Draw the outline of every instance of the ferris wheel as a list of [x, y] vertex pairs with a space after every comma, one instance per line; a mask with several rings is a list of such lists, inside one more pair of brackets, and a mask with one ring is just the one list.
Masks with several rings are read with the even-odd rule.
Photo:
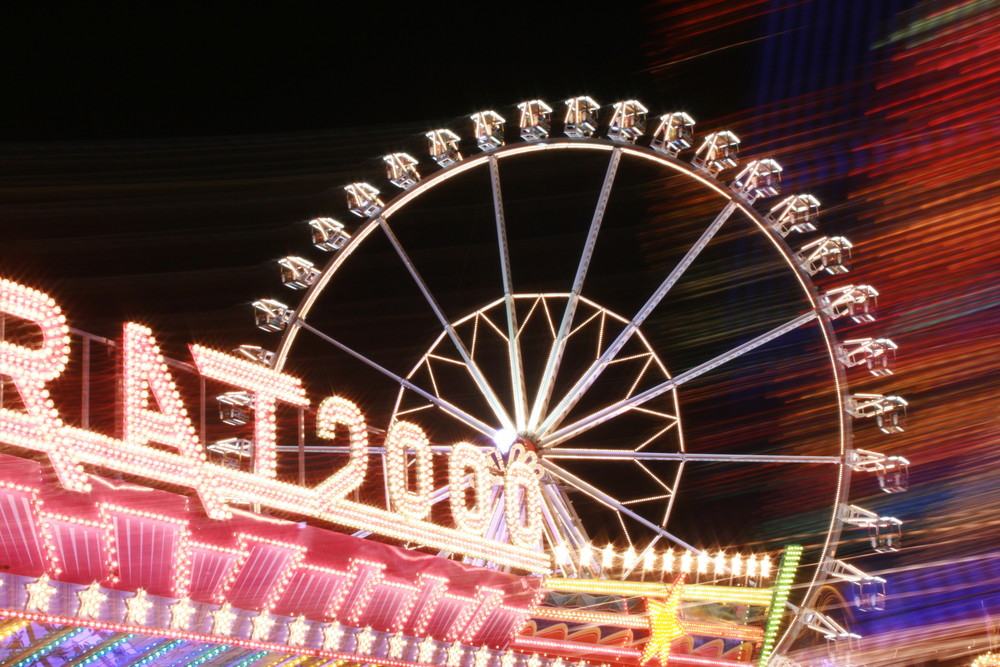
[[[790, 541], [805, 543], [808, 572], [791, 608], [807, 609], [816, 587], [831, 577], [854, 584], [864, 605], [880, 605], [884, 581], [835, 558], [834, 548], [845, 525], [868, 529], [876, 550], [898, 549], [900, 522], [848, 503], [852, 472], [873, 472], [886, 493], [905, 490], [907, 460], [852, 446], [852, 421], [869, 418], [886, 434], [904, 429], [906, 401], [893, 395], [850, 393], [847, 377], [866, 368], [874, 375], [891, 374], [896, 345], [887, 338], [836, 339], [836, 321], [872, 322], [878, 291], [867, 285], [844, 283], [853, 245], [846, 238], [815, 233], [819, 201], [809, 194], [780, 194], [782, 168], [772, 158], [738, 163], [739, 138], [727, 130], [694, 139], [694, 120], [683, 111], [662, 115], [646, 138], [647, 109], [635, 99], [613, 104], [606, 125], [593, 98], [567, 99], [560, 127], [547, 103], [536, 99], [518, 104], [518, 140], [508, 142], [504, 117], [491, 110], [470, 117], [476, 148], [466, 149], [458, 133], [436, 129], [425, 134], [434, 168], [403, 152], [383, 156], [389, 182], [400, 191], [390, 199], [366, 181], [346, 185], [347, 209], [363, 221], [352, 230], [330, 216], [310, 220], [314, 244], [331, 255], [320, 263], [296, 255], [279, 260], [283, 284], [304, 293], [297, 306], [266, 298], [254, 303], [258, 327], [282, 334], [274, 352], [250, 351], [275, 368], [306, 376], [307, 382], [355, 397], [375, 426], [413, 421], [428, 433], [431, 450], [443, 456], [459, 441], [488, 455], [496, 468], [528, 458], [539, 472], [540, 504], [522, 510], [537, 515], [539, 548], [550, 554], [555, 573], [568, 577], [637, 578], [684, 553], [702, 557], [735, 544], [770, 550]], [[484, 536], [501, 541], [512, 539], [502, 517], [511, 499], [497, 480], [479, 518]], [[465, 502], [466, 490], [432, 480], [434, 512], [447, 513], [452, 498]], [[790, 634], [807, 625], [831, 634], [847, 631], [820, 614], [798, 614]], [[326, 444], [308, 447], [310, 454], [343, 455], [349, 448]], [[764, 505], [806, 517], [781, 523]], [[806, 242], [793, 250], [791, 235], [806, 235]]]

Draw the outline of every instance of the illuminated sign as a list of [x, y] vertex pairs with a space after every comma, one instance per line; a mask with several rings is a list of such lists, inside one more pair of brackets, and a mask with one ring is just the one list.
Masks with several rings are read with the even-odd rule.
[[[26, 320], [41, 329], [41, 344], [33, 347], [0, 340], [0, 374], [10, 377], [24, 404], [23, 411], [0, 407], [0, 442], [47, 455], [63, 487], [80, 492], [91, 490], [84, 466], [98, 467], [195, 490], [208, 516], [219, 520], [231, 516], [225, 499], [235, 498], [264, 507], [329, 522], [533, 572], [549, 572], [549, 556], [535, 549], [541, 539], [540, 478], [535, 454], [516, 447], [507, 458], [503, 482], [506, 496], [505, 514], [512, 545], [482, 537], [494, 461], [471, 443], [458, 443], [448, 468], [454, 528], [428, 522], [433, 476], [431, 452], [427, 436], [417, 424], [396, 421], [386, 434], [387, 487], [394, 512], [344, 498], [363, 482], [368, 460], [367, 426], [364, 415], [354, 403], [344, 397], [327, 397], [320, 402], [317, 417], [317, 436], [330, 439], [338, 425], [350, 433], [350, 455], [347, 465], [312, 489], [277, 480], [275, 415], [278, 403], [302, 407], [311, 404], [298, 378], [232, 355], [196, 345], [189, 347], [199, 372], [204, 377], [232, 385], [253, 394], [255, 439], [253, 472], [237, 470], [209, 462], [151, 330], [136, 323], [123, 325], [123, 434], [121, 440], [64, 423], [45, 386], [63, 372], [69, 358], [69, 328], [57, 304], [48, 295], [8, 280], [0, 280], [0, 312]], [[472, 483], [474, 503], [465, 505], [465, 484]], [[412, 456], [416, 466], [406, 464]]]

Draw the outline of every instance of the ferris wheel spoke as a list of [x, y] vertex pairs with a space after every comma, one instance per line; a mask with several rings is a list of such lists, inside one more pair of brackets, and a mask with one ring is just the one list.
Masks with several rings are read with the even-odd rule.
[[685, 542], [662, 527], [640, 515], [608, 494], [547, 459], [539, 459], [539, 465], [543, 467], [555, 477], [584, 493], [612, 510], [628, 517], [677, 545], [692, 552], [696, 553], [700, 550]]
[[531, 412], [528, 426], [530, 431], [535, 431], [541, 418], [549, 403], [554, 385], [565, 350], [567, 341], [572, 331], [575, 314], [583, 287], [595, 249], [597, 237], [602, 223], [622, 154], [620, 148], [615, 148], [612, 153], [577, 269], [571, 291], [568, 297], [559, 329], [552, 344]]
[[488, 425], [450, 403], [427, 391], [410, 381], [388, 370], [376, 362], [302, 320], [297, 320], [295, 324], [365, 364], [404, 387], [421, 396], [447, 414], [477, 431], [491, 437], [495, 432], [495, 428]]
[[599, 358], [593, 363], [540, 425], [538, 432], [544, 434], [556, 428], [597, 379], [603, 371], [627, 343], [719, 230], [737, 208], [736, 203], [730, 200], [723, 209], [654, 292], [633, 318]]
[[556, 446], [611, 419], [643, 404], [671, 390], [769, 342], [816, 319], [817, 315], [815, 310], [811, 310], [759, 336], [659, 384], [588, 415], [541, 438], [538, 443], [539, 448], [547, 449]]
[[556, 551], [555, 566], [571, 570], [577, 577], [584, 567], [590, 567], [590, 564], [585, 564], [574, 559], [571, 554], [578, 553], [590, 544], [591, 540], [572, 504], [560, 488], [553, 476], [547, 475], [542, 487], [542, 501], [543, 514], [548, 514], [551, 518], [563, 539], [562, 544], [563, 555]]
[[[563, 529], [561, 518], [544, 493], [542, 497], [541, 509], [543, 524], [545, 528], [544, 535], [551, 548], [550, 551], [558, 554], [562, 551], [568, 554], [572, 547], [573, 542]], [[572, 565], [572, 561], [567, 558], [561, 562], [557, 555], [555, 564], [556, 568], [566, 568]]]
[[527, 398], [519, 338], [519, 330], [514, 297], [509, 248], [497, 159], [494, 154], [489, 160], [489, 166], [496, 223], [498, 244], [499, 249], [506, 315], [508, 353], [512, 385], [515, 423], [517, 431], [522, 432], [526, 429]]
[[623, 450], [592, 448], [565, 448], [559, 447], [545, 454], [545, 459], [590, 460], [646, 461], [709, 462], [730, 463], [780, 463], [803, 464], [839, 464], [843, 462], [842, 457], [836, 456], [720, 454], [677, 452], [638, 452], [630, 450]]
[[500, 542], [506, 541], [508, 534], [505, 519], [505, 501], [503, 487], [499, 485], [492, 488], [490, 499], [490, 520], [484, 537]]
[[[481, 394], [485, 399], [502, 426], [513, 429], [514, 425], [493, 389], [473, 359], [467, 348], [447, 318], [414, 264], [384, 218], [379, 218], [379, 224], [433, 311], [464, 362], [470, 376]], [[496, 428], [490, 430], [489, 434], [495, 433]]]
[[553, 481], [549, 480], [543, 487], [543, 497], [544, 501], [558, 518], [560, 524], [572, 547], [578, 549], [584, 545], [589, 543], [590, 539], [582, 523], [573, 507]]
[[[308, 451], [312, 453], [333, 454], [350, 454], [351, 450], [350, 446], [341, 446], [337, 445], [331, 446], [317, 445], [307, 446]], [[453, 446], [447, 445], [429, 445], [428, 449], [434, 453], [447, 454], [451, 452]], [[368, 445], [367, 452], [371, 455], [383, 456], [385, 453], [385, 448], [381, 446], [376, 446]], [[298, 445], [277, 445], [276, 450], [280, 452], [298, 452]]]

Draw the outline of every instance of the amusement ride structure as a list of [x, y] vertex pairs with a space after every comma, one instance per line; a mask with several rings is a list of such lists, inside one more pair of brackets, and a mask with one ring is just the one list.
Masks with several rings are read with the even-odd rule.
[[[694, 139], [694, 119], [681, 111], [661, 116], [647, 135], [647, 109], [635, 99], [616, 103], [606, 115], [591, 97], [567, 99], [560, 128], [541, 99], [518, 104], [518, 139], [513, 141], [499, 112], [473, 114], [474, 150], [448, 128], [426, 133], [433, 169], [401, 151], [382, 157], [394, 198], [365, 181], [346, 185], [347, 209], [363, 221], [353, 229], [329, 216], [308, 221], [315, 248], [330, 255], [323, 263], [294, 255], [279, 260], [281, 281], [303, 295], [294, 307], [272, 297], [253, 303], [256, 325], [279, 340], [223, 352], [193, 344], [193, 364], [164, 357], [151, 330], [130, 322], [115, 342], [70, 330], [56, 304], [41, 292], [4, 280], [0, 296], [5, 325], [0, 370], [8, 379], [0, 411], [0, 584], [0, 665], [447, 665], [451, 667], [561, 667], [567, 665], [793, 665], [792, 643], [809, 632], [842, 643], [857, 635], [816, 604], [822, 586], [842, 583], [860, 611], [883, 607], [886, 581], [835, 555], [844, 529], [862, 529], [878, 553], [900, 548], [901, 521], [850, 503], [852, 473], [869, 473], [886, 494], [907, 490], [907, 459], [853, 446], [852, 428], [860, 420], [889, 435], [904, 428], [907, 403], [897, 396], [849, 391], [849, 374], [892, 375], [896, 344], [884, 337], [837, 338], [838, 322], [871, 323], [879, 294], [872, 286], [843, 282], [821, 290], [813, 279], [824, 273], [840, 280], [850, 270], [851, 242], [815, 233], [819, 201], [809, 193], [780, 196], [782, 168], [772, 158], [738, 162], [739, 138], [725, 130]], [[760, 508], [713, 506], [711, 486], [748, 487], [756, 497], [796, 503], [810, 520], [786, 532]], [[102, 362], [114, 369], [113, 408], [91, 415], [99, 389], [91, 376]], [[222, 424], [205, 417], [215, 396]], [[197, 393], [201, 410], [183, 407]]]

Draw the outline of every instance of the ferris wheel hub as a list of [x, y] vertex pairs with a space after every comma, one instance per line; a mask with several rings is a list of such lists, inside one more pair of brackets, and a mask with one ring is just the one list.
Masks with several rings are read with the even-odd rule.
[[532, 440], [520, 434], [511, 428], [504, 427], [499, 429], [494, 433], [493, 440], [498, 450], [505, 458], [515, 445], [519, 445], [526, 451], [538, 454], [539, 450]]

